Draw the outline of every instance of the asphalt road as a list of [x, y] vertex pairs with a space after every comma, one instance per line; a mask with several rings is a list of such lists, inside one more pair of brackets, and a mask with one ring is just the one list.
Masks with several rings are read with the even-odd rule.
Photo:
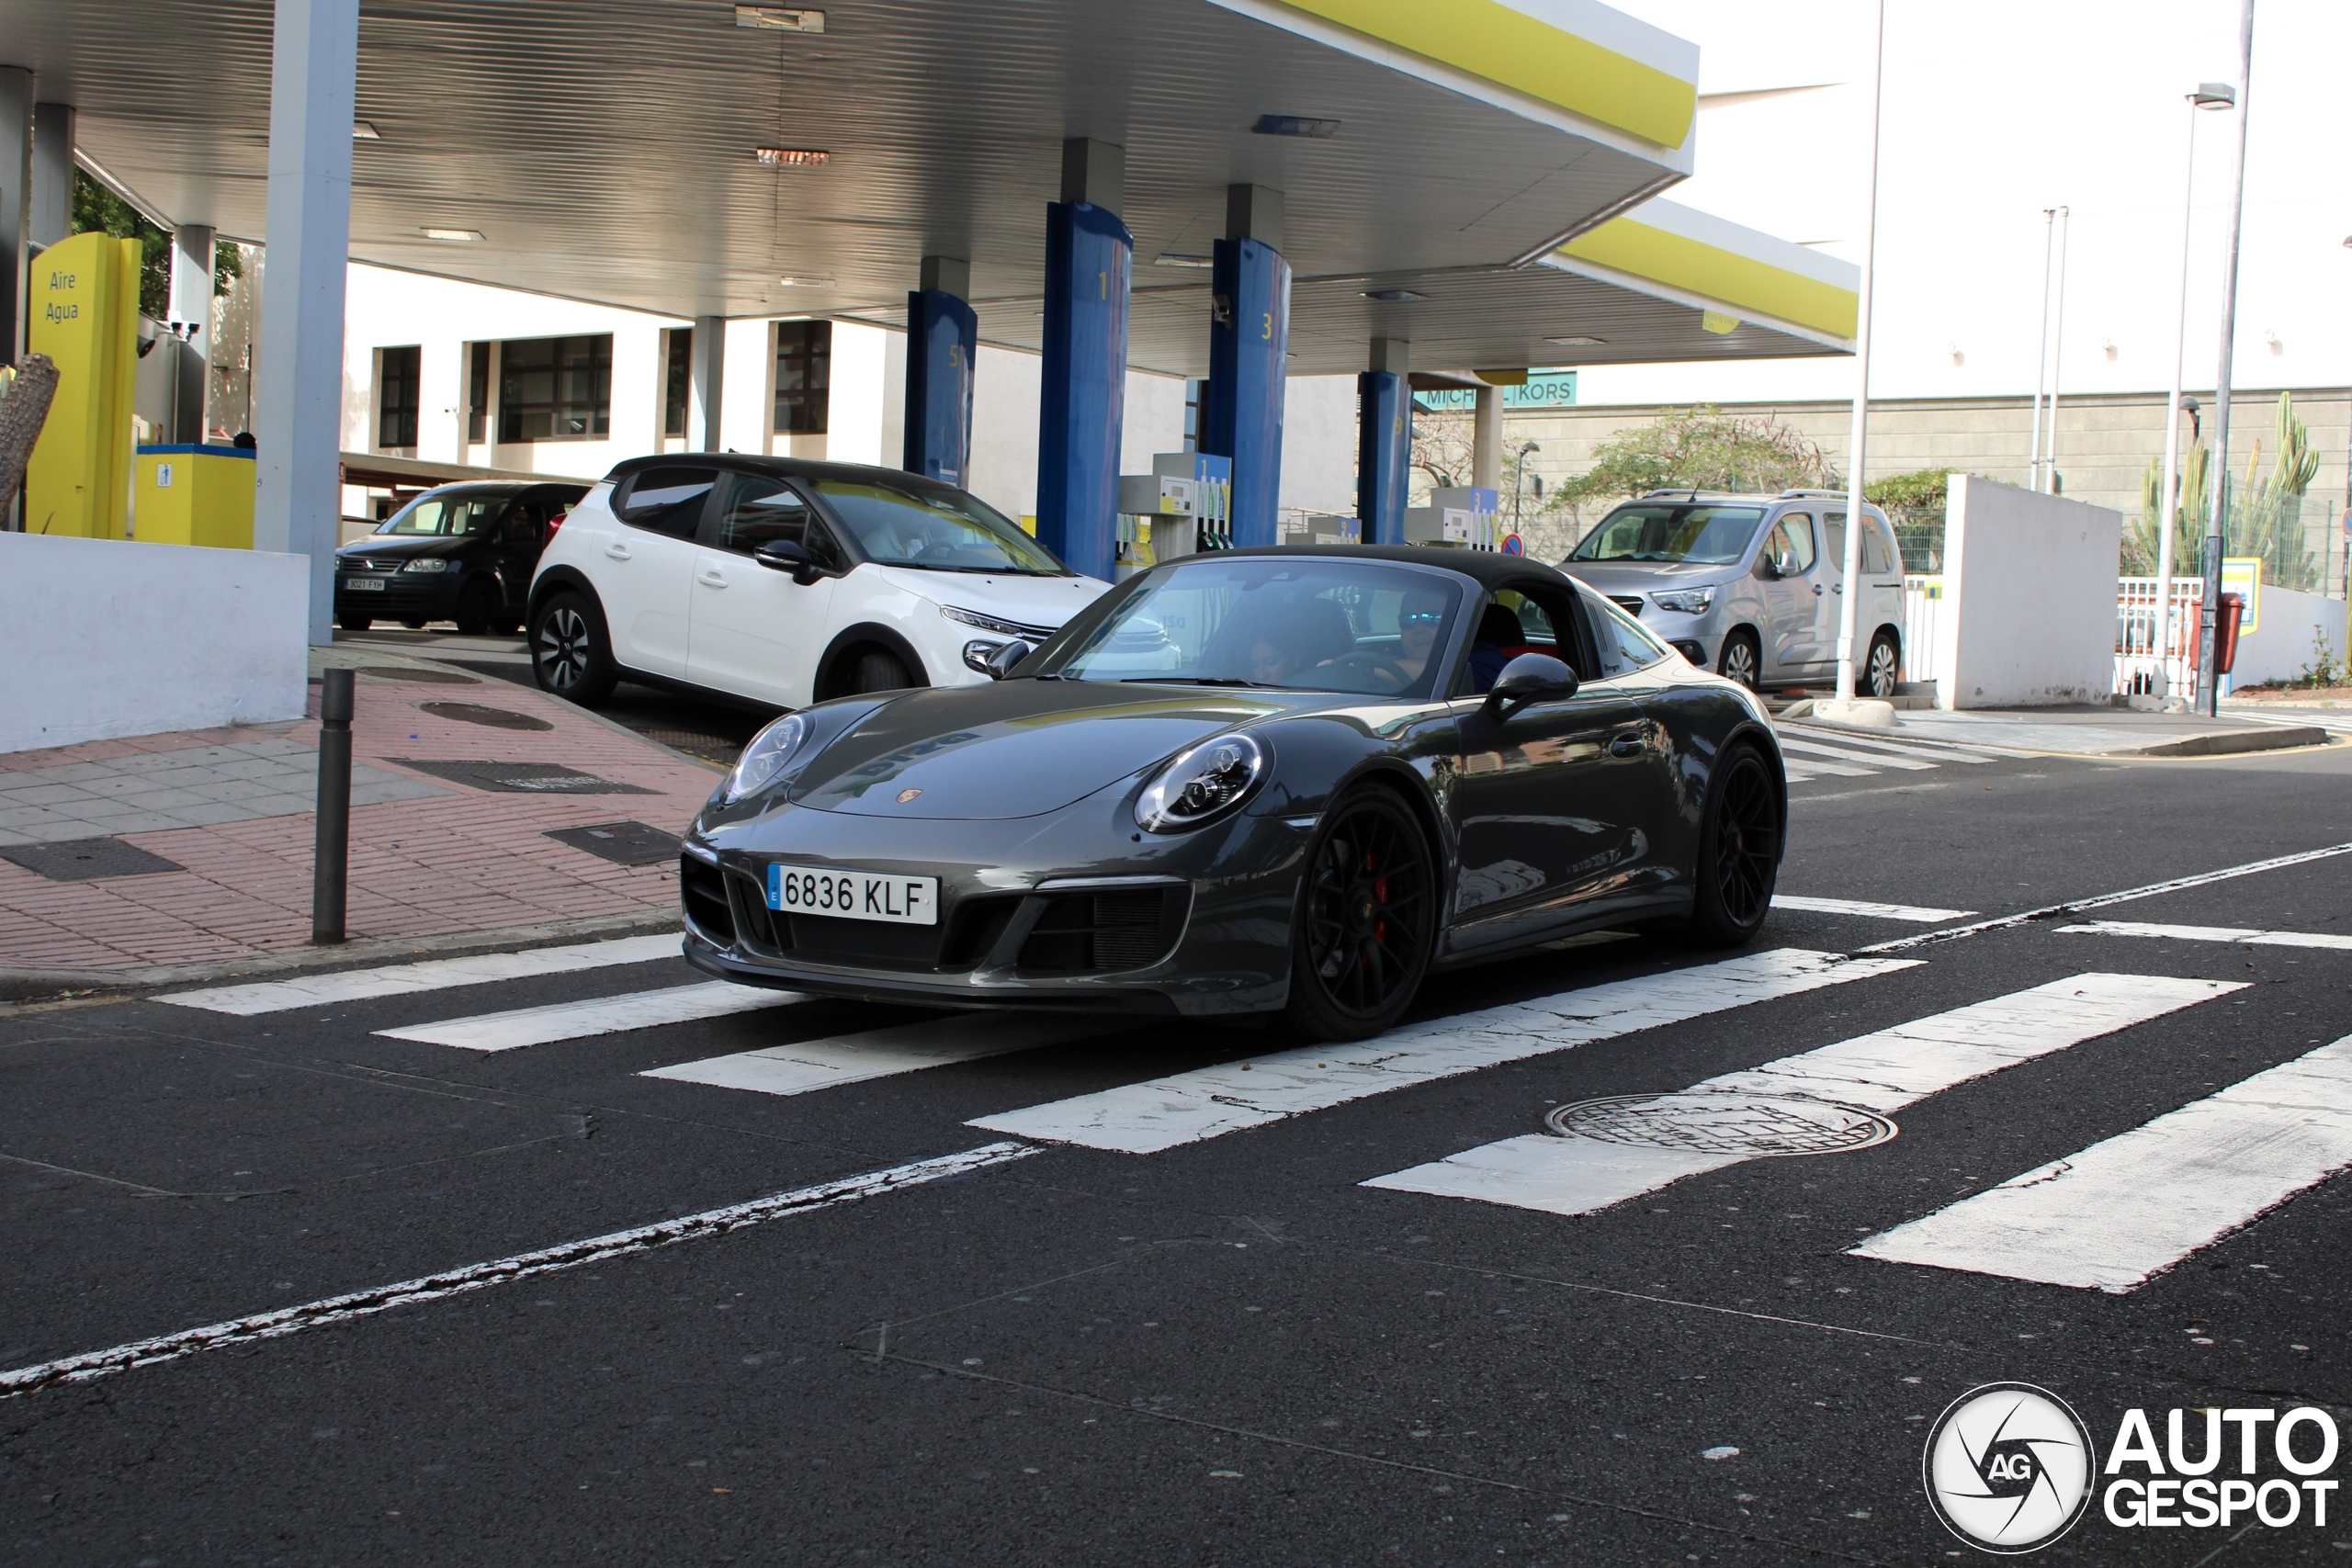
[[[822, 1000], [485, 1053], [374, 1032], [687, 985], [675, 959], [238, 1016], [146, 999], [0, 1014], [0, 1371], [288, 1307], [268, 1327], [84, 1382], [0, 1392], [0, 1562], [33, 1564], [624, 1562], [1308, 1564], [1942, 1562], [1976, 1555], [1936, 1521], [1920, 1485], [1925, 1431], [1966, 1390], [2014, 1379], [2057, 1393], [2108, 1453], [2126, 1409], [2221, 1406], [2352, 1412], [2351, 1179], [2325, 1179], [2266, 1214], [2217, 1211], [2225, 1236], [2126, 1290], [2085, 1289], [1849, 1252], [2042, 1167], [2098, 1169], [2094, 1148], [2352, 1033], [2352, 950], [2062, 931], [2086, 919], [2352, 933], [2351, 856], [2312, 862], [1887, 953], [1916, 964], [1492, 1064], [1143, 1155], [1022, 1137], [1023, 1156], [928, 1182], [922, 1163], [1009, 1141], [970, 1122], [1283, 1050], [1272, 1032], [1145, 1026], [789, 1094], [641, 1074], [756, 1050], [839, 1063], [815, 1042], [906, 1025], [900, 1043], [949, 1038], [941, 1017]], [[2352, 840], [2352, 748], [2266, 757], [2109, 765], [2037, 757], [1815, 777], [1797, 786], [1784, 894], [1999, 915]], [[1579, 1214], [1363, 1184], [1544, 1129], [1557, 1106], [1665, 1091], [2053, 983], [2069, 997], [2095, 985], [2146, 1015], [1903, 1104], [1893, 1140], [1850, 1152], [1729, 1162]], [[1416, 1017], [1438, 1020], [1615, 982], [1639, 1001], [1724, 958], [1631, 938], [1588, 943], [1432, 982]], [[2352, 1561], [2352, 1501], [2338, 1496], [2325, 1524], [2121, 1529], [2093, 1508], [2046, 1561], [2231, 1564]], [[616, 1248], [575, 1267], [458, 1272], [580, 1239], [910, 1166], [899, 1190]], [[1938, 922], [1783, 910], [1757, 947], [1844, 954], [1938, 929]], [[2146, 1240], [2144, 1193], [2114, 1187], [2056, 1231], [2060, 1263]], [[2255, 1093], [2267, 1133], [2225, 1150], [2220, 1179], [2261, 1139], [2298, 1159], [2294, 1113]], [[2007, 1034], [1974, 1014], [1927, 1038], [1920, 1063]], [[405, 1303], [308, 1304], [438, 1272]]]

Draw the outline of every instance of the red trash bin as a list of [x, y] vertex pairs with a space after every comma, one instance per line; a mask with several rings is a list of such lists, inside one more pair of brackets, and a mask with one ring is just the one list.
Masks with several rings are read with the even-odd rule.
[[2216, 664], [2219, 674], [2233, 673], [2240, 624], [2245, 604], [2244, 596], [2226, 592], [2221, 596], [2216, 623]]

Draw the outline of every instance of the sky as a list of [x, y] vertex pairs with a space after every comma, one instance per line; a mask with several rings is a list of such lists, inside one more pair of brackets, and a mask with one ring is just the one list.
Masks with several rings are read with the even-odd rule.
[[[2239, 0], [1887, 0], [1872, 395], [1897, 398], [2029, 395], [2034, 388], [2049, 207], [2070, 208], [2059, 378], [2064, 392], [2164, 391], [2172, 377], [2190, 115], [2184, 97], [2200, 81], [2235, 81]], [[1859, 263], [1862, 254], [1870, 0], [1809, 0], [1768, 6], [1747, 0], [1614, 0], [1617, 8], [1701, 45], [1702, 100], [1693, 175], [1668, 198]], [[2247, 124], [2246, 195], [2233, 380], [2241, 388], [2343, 386], [2352, 378], [2352, 118], [2339, 79], [2352, 51], [2352, 4], [2343, 0], [2258, 0]], [[2218, 363], [2222, 281], [2236, 112], [2198, 115], [2186, 332], [2188, 387], [2211, 388]], [[1854, 362], [1839, 359], [1718, 367], [1594, 367], [1578, 389], [1585, 402], [1846, 397], [1854, 389]], [[1710, 97], [1808, 86], [1746, 102]]]

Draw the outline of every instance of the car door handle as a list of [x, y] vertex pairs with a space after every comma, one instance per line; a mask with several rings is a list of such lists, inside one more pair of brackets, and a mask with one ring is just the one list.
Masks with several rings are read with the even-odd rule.
[[699, 575], [699, 581], [706, 585], [720, 589], [728, 587], [728, 580], [723, 571], [717, 569], [705, 569]]
[[1644, 754], [1646, 750], [1645, 740], [1639, 734], [1623, 734], [1611, 739], [1609, 748], [1611, 755], [1620, 758], [1631, 758]]
[[1812, 592], [1817, 596], [1824, 592], [1824, 588], [1822, 584], [1816, 583], [1812, 586]]
[[1842, 594], [1843, 589], [1842, 583], [1831, 584], [1831, 591]]
[[605, 546], [604, 552], [608, 558], [619, 560], [627, 560], [631, 558], [631, 552], [625, 544], [610, 543]]

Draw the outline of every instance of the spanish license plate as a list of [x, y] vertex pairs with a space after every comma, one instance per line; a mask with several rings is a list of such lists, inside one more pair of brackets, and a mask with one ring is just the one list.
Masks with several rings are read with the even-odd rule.
[[938, 878], [771, 863], [767, 872], [766, 901], [772, 910], [905, 924], [935, 925], [938, 919]]
[[347, 577], [343, 580], [343, 586], [347, 590], [358, 592], [383, 592], [386, 588], [385, 579], [368, 577]]

